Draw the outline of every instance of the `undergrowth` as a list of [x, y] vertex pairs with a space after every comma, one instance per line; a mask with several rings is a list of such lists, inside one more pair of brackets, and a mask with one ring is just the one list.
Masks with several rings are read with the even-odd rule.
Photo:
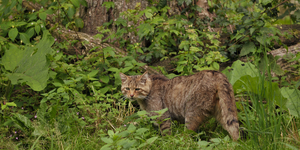
[[[66, 41], [58, 42], [50, 32], [56, 29], [48, 27], [47, 15], [55, 14], [57, 18], [62, 18], [57, 23], [70, 30], [78, 30], [83, 27], [83, 21], [75, 15], [80, 6], [87, 7], [85, 0], [58, 1], [33, 1], [44, 6], [41, 10], [28, 12], [22, 5], [22, 1], [16, 0], [7, 1], [3, 0], [0, 6], [0, 101], [1, 105], [0, 116], [0, 149], [182, 149], [298, 149], [300, 145], [300, 131], [299, 126], [300, 102], [299, 81], [287, 82], [285, 72], [275, 63], [278, 58], [267, 55], [268, 51], [273, 48], [275, 43], [281, 44], [280, 36], [291, 36], [281, 32], [272, 25], [277, 24], [286, 16], [295, 23], [299, 22], [299, 12], [293, 3], [277, 1], [257, 1], [244, 0], [237, 3], [230, 1], [212, 1], [210, 10], [218, 15], [213, 21], [201, 20], [196, 17], [196, 11], [201, 10], [188, 0], [178, 1], [179, 5], [185, 3], [186, 9], [179, 15], [169, 16], [168, 12], [171, 8], [165, 5], [164, 0], [157, 2], [151, 1], [152, 6], [142, 10], [139, 3], [132, 9], [122, 12], [115, 21], [107, 22], [98, 28], [99, 32], [95, 37], [100, 39], [104, 43], [115, 44], [125, 49], [128, 55], [118, 54], [114, 48], [109, 46], [104, 48], [96, 47], [90, 49], [86, 55], [71, 55], [63, 51], [79, 41]], [[157, 127], [152, 124], [156, 116], [149, 119], [145, 111], [140, 111], [138, 104], [125, 99], [120, 91], [121, 82], [119, 72], [129, 75], [142, 74], [145, 70], [141, 69], [144, 65], [166, 60], [175, 66], [171, 72], [159, 66], [153, 68], [170, 78], [180, 75], [188, 75], [205, 69], [220, 70], [220, 63], [230, 60], [234, 63], [222, 71], [227, 77], [233, 86], [236, 95], [240, 129], [240, 140], [233, 142], [228, 134], [214, 119], [208, 120], [200, 126], [198, 132], [188, 131], [185, 126], [176, 122], [172, 122], [172, 135], [161, 136]], [[222, 32], [230, 35], [230, 40], [224, 43], [218, 40], [220, 33], [209, 31], [208, 27], [222, 27]], [[299, 75], [299, 55], [288, 55], [283, 58], [291, 62], [297, 62], [293, 66], [298, 71], [292, 72], [295, 76]], [[287, 6], [286, 12], [296, 10], [294, 14], [284, 13], [278, 16], [278, 8], [281, 5]], [[125, 37], [129, 34], [136, 35], [140, 38], [137, 43], [133, 43]], [[114, 2], [104, 2], [102, 7], [114, 8]], [[249, 56], [249, 60], [245, 63], [236, 59], [244, 56]], [[234, 31], [227, 30], [228, 24], [237, 27]], [[271, 73], [275, 73], [280, 78], [273, 78]], [[118, 30], [111, 30], [113, 25]], [[167, 110], [160, 110], [160, 115]], [[133, 21], [135, 25], [127, 26]], [[67, 14], [53, 12], [67, 12]], [[144, 42], [151, 42], [147, 46]]]

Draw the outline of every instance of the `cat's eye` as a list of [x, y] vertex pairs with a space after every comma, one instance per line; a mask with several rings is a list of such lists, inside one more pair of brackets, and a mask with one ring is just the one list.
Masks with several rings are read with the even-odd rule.
[[141, 89], [139, 88], [134, 89], [137, 91], [138, 91]]
[[130, 88], [126, 88], [126, 90], [130, 90]]

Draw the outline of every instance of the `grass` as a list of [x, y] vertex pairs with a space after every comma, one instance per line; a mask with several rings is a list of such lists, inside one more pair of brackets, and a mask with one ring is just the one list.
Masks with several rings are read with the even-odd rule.
[[[205, 124], [200, 127], [200, 131], [198, 133], [186, 131], [183, 125], [173, 123], [172, 128], [172, 135], [163, 137], [159, 135], [156, 128], [149, 121], [135, 125], [135, 130], [130, 132], [128, 135], [123, 137], [114, 139], [114, 137], [110, 138], [117, 144], [115, 146], [123, 139], [127, 139], [130, 141], [135, 141], [136, 145], [131, 146], [136, 148], [143, 143], [149, 143], [140, 149], [216, 149], [292, 149], [296, 149], [300, 147], [299, 134], [299, 119], [291, 116], [286, 112], [280, 114], [273, 104], [264, 104], [257, 100], [261, 97], [253, 95], [251, 98], [253, 104], [246, 102], [242, 104], [244, 109], [245, 114], [240, 114], [246, 118], [241, 126], [244, 128], [244, 137], [234, 143], [229, 137], [227, 132], [219, 125], [216, 126], [214, 120], [207, 121]], [[101, 128], [92, 132], [89, 128], [97, 128], [94, 126], [72, 126], [68, 132], [62, 134], [57, 121], [52, 124], [54, 125], [44, 126], [44, 134], [39, 136], [26, 136], [17, 140], [15, 138], [3, 137], [0, 141], [0, 147], [4, 149], [89, 149], [100, 149], [107, 144], [103, 141], [102, 137], [109, 137], [108, 132], [109, 130], [114, 133], [119, 132], [129, 131], [129, 124], [125, 127], [121, 125], [119, 126], [115, 126], [115, 131], [112, 127], [106, 130]], [[147, 131], [141, 134], [137, 134], [137, 130], [142, 128], [148, 129]], [[151, 143], [146, 140], [156, 137], [155, 141]], [[116, 147], [110, 146], [109, 148], [115, 149]]]
[[[279, 99], [279, 102], [274, 100], [276, 89], [274, 89], [270, 78], [270, 70], [268, 73], [259, 75], [255, 80], [257, 86], [253, 86], [253, 79], [245, 80], [244, 85], [247, 90], [245, 96], [252, 101], [239, 101], [237, 105], [239, 109], [240, 133], [240, 139], [234, 143], [230, 138], [227, 132], [213, 119], [206, 122], [199, 128], [199, 132], [196, 133], [185, 129], [184, 125], [172, 122], [172, 135], [162, 136], [159, 133], [157, 127], [153, 126], [150, 119], [147, 117], [141, 118], [133, 114], [136, 110], [131, 102], [106, 97], [110, 103], [102, 103], [103, 101], [96, 103], [78, 105], [77, 108], [59, 107], [43, 103], [37, 113], [37, 119], [32, 119], [32, 128], [25, 125], [25, 121], [19, 120], [20, 124], [14, 124], [15, 127], [1, 126], [0, 137], [0, 149], [43, 149], [58, 150], [71, 149], [73, 150], [80, 149], [150, 149], [224, 149], [228, 150], [239, 149], [251, 150], [256, 149], [300, 149], [300, 129], [298, 128], [300, 124], [299, 118], [293, 116], [284, 108], [278, 107], [278, 103], [285, 103], [284, 98]], [[89, 102], [84, 97], [82, 101]], [[53, 114], [52, 110], [56, 110]], [[284, 107], [284, 104], [279, 105]], [[20, 125], [21, 127], [15, 126]]]

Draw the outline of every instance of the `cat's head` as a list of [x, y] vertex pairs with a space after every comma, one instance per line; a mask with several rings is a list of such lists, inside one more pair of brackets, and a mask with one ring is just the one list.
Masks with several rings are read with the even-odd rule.
[[120, 73], [122, 84], [121, 90], [124, 96], [132, 100], [141, 100], [146, 98], [150, 91], [152, 83], [147, 72], [146, 72], [142, 75], [128, 76], [122, 73]]

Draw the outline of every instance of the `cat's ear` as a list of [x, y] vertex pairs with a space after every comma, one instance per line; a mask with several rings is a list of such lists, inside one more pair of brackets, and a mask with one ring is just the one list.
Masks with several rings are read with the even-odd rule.
[[129, 77], [124, 74], [120, 72], [119, 74], [121, 79], [122, 83], [126, 81], [128, 78]]
[[144, 74], [139, 77], [139, 80], [143, 83], [145, 84], [147, 80], [149, 77], [147, 70]]

